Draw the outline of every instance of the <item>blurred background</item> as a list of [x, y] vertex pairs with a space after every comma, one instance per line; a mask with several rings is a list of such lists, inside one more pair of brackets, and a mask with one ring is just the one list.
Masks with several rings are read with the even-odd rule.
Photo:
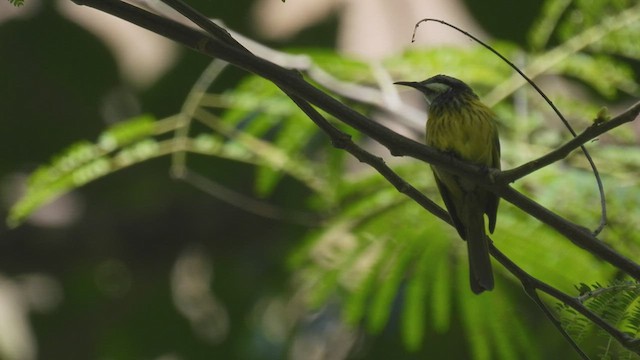
[[[0, 360], [56, 359], [365, 359], [472, 358], [463, 341], [465, 331], [454, 322], [446, 333], [429, 332], [425, 347], [407, 351], [393, 321], [375, 336], [341, 321], [339, 305], [329, 302], [313, 311], [306, 308], [293, 292], [288, 257], [314, 227], [305, 223], [261, 216], [207, 194], [190, 184], [171, 179], [169, 157], [160, 157], [120, 171], [64, 195], [29, 217], [20, 227], [10, 229], [0, 221]], [[19, 9], [0, 1], [0, 212], [2, 219], [24, 190], [28, 174], [69, 144], [85, 139], [92, 141], [110, 124], [146, 112], [159, 118], [178, 113], [188, 92], [211, 60], [115, 18], [65, 0], [55, 1], [28, 0]], [[413, 47], [443, 45], [464, 47], [477, 46], [464, 37], [442, 26], [430, 26], [429, 31], [419, 32], [415, 45], [410, 42], [414, 23], [425, 16], [447, 20], [484, 39], [501, 39], [526, 47], [527, 30], [541, 11], [541, 1], [477, 0], [254, 0], [218, 1], [189, 0], [189, 4], [241, 34], [276, 49], [333, 49], [360, 61], [374, 63]], [[249, 164], [213, 157], [195, 158], [201, 172], [239, 193], [252, 194], [254, 167]], [[267, 201], [300, 209], [308, 208], [308, 188], [286, 177]], [[530, 303], [519, 308], [531, 320], [548, 348], [558, 354], [572, 354], [556, 333], [549, 336], [550, 329]], [[231, 68], [214, 85], [220, 89], [232, 88], [247, 74]], [[147, 5], [156, 8], [161, 5], [150, 1]]]

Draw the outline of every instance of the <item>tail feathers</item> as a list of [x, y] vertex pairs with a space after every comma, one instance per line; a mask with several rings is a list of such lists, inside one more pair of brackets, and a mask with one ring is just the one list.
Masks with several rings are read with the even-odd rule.
[[484, 291], [492, 290], [494, 286], [494, 280], [490, 258], [488, 243], [485, 232], [484, 221], [484, 217], [482, 211], [470, 211], [467, 215], [467, 225], [466, 238], [468, 250], [470, 277], [470, 283], [472, 291], [476, 294], [482, 293]]

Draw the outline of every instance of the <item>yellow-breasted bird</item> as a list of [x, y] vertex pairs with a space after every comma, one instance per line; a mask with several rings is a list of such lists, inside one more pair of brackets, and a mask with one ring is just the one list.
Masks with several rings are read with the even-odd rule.
[[[422, 92], [429, 103], [428, 118], [426, 125], [426, 144], [434, 148], [450, 154], [460, 159], [483, 167], [500, 169], [500, 147], [495, 115], [491, 109], [484, 105], [470, 87], [460, 80], [444, 75], [437, 75], [420, 82], [396, 82], [395, 84], [410, 86]], [[484, 213], [488, 218], [489, 232], [494, 233], [499, 198], [494, 194], [480, 187], [469, 179], [449, 173], [436, 166], [431, 166], [438, 188], [455, 227], [462, 238], [467, 241], [471, 290], [477, 294], [494, 288], [494, 280], [491, 265], [485, 226]]]

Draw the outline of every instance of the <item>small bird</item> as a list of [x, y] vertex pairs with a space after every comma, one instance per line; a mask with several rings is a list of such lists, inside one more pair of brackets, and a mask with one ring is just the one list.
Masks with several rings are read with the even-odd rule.
[[[437, 75], [420, 82], [396, 82], [395, 84], [408, 86], [416, 89], [423, 93], [429, 103], [428, 118], [426, 125], [426, 144], [460, 159], [483, 167], [500, 169], [500, 146], [495, 115], [492, 110], [482, 103], [470, 87], [458, 79], [444, 75]], [[467, 242], [471, 290], [477, 294], [494, 288], [494, 281], [489, 252], [488, 239], [486, 235], [484, 213], [488, 218], [489, 232], [494, 233], [499, 197], [477, 185], [469, 179], [449, 173], [436, 166], [431, 166], [437, 186], [459, 236]]]

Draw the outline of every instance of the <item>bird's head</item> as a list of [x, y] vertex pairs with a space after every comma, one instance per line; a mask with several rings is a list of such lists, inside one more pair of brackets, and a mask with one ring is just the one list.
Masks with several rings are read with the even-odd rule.
[[446, 103], [451, 100], [459, 100], [460, 97], [467, 96], [471, 96], [477, 99], [477, 96], [469, 86], [460, 80], [446, 75], [437, 75], [420, 82], [404, 82], [406, 81], [395, 82], [395, 84], [412, 87], [423, 93], [430, 105], [441, 103]]

